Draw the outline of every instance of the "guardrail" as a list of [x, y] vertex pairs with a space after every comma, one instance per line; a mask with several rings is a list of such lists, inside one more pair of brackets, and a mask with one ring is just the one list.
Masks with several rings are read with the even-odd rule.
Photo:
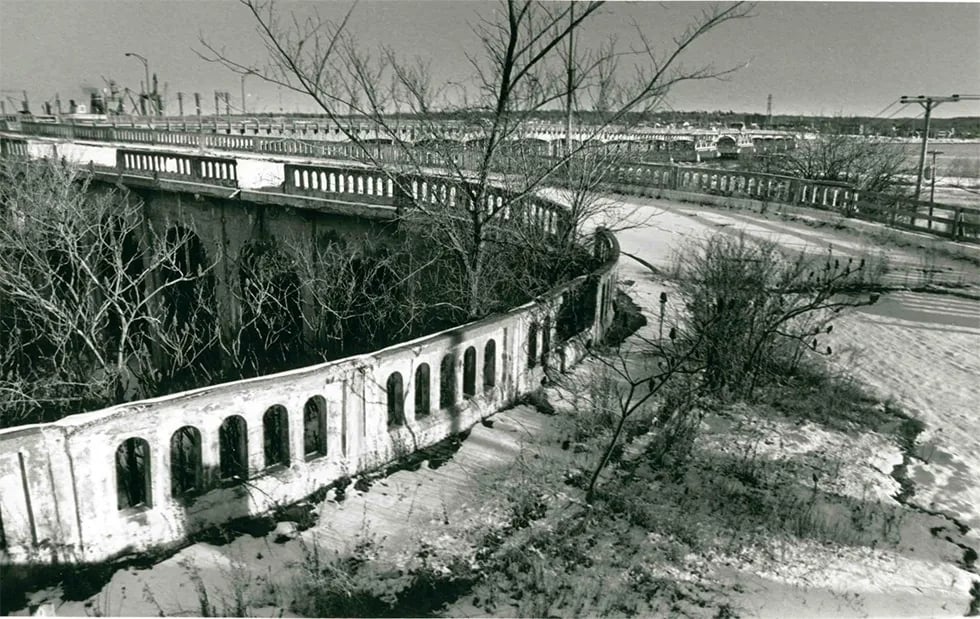
[[[248, 190], [253, 194], [272, 191], [301, 198], [310, 197], [352, 207], [395, 207], [398, 211], [424, 205], [440, 205], [461, 209], [478, 208], [471, 201], [470, 195], [482, 195], [484, 203], [478, 206], [489, 211], [497, 209], [502, 211], [501, 223], [509, 221], [538, 229], [548, 234], [559, 234], [564, 228], [567, 210], [534, 195], [526, 195], [514, 200], [502, 187], [491, 185], [481, 192], [474, 182], [451, 177], [447, 175], [395, 172], [374, 166], [333, 164], [272, 163], [279, 171], [280, 186]], [[239, 181], [239, 159], [187, 152], [106, 147], [102, 163], [96, 164], [84, 160], [75, 162], [104, 176], [115, 174], [147, 178], [151, 182], [172, 180], [219, 187], [246, 189]], [[0, 150], [11, 156], [32, 156], [27, 139], [0, 137]], [[63, 156], [57, 144], [43, 143], [43, 153], [39, 142], [34, 157], [57, 158]], [[108, 165], [104, 160], [108, 157], [115, 160], [115, 166]]]
[[158, 151], [144, 151], [119, 149], [116, 154], [118, 170], [149, 173], [159, 178], [172, 178], [233, 187], [237, 187], [237, 164], [236, 159], [198, 156], [172, 153], [162, 153]]

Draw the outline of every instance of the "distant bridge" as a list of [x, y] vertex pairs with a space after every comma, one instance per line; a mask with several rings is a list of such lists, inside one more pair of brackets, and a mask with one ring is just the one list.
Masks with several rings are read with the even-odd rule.
[[[40, 122], [7, 115], [6, 128], [31, 135], [57, 137], [49, 127], [66, 125], [101, 130], [97, 134], [110, 139], [140, 131], [165, 132], [180, 134], [205, 134], [265, 138], [286, 138], [323, 143], [338, 144], [350, 143], [348, 132], [365, 143], [423, 145], [430, 142], [455, 143], [463, 146], [486, 140], [487, 131], [470, 123], [447, 121], [425, 124], [409, 119], [392, 119], [387, 127], [364, 121], [351, 121], [343, 127], [330, 121], [287, 118], [283, 119], [214, 117], [208, 119], [168, 118], [127, 118], [111, 117], [104, 121], [87, 121], [77, 124]], [[788, 132], [767, 130], [705, 129], [669, 129], [654, 127], [608, 127], [603, 129], [586, 125], [576, 125], [569, 137], [564, 127], [554, 123], [530, 122], [508, 140], [525, 142], [531, 151], [544, 156], [560, 156], [564, 154], [566, 139], [570, 138], [573, 149], [587, 143], [626, 153], [633, 157], [659, 156], [681, 161], [696, 161], [755, 152], [779, 152], [795, 148], [796, 136]]]

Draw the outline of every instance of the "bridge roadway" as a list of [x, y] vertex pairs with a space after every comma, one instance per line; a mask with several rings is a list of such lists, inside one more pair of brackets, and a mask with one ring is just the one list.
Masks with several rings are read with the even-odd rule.
[[[268, 155], [214, 148], [204, 149], [175, 145], [131, 144], [122, 142], [75, 141], [31, 137], [17, 154], [34, 158], [64, 159], [80, 166], [99, 180], [113, 183], [121, 182], [130, 187], [190, 193], [221, 199], [240, 199], [251, 203], [293, 207], [331, 214], [375, 220], [391, 220], [397, 218], [399, 210], [421, 196], [432, 197], [447, 184], [459, 185], [461, 179], [435, 167], [390, 166], [385, 173], [372, 166], [355, 161], [327, 158], [313, 158], [296, 155]], [[531, 217], [554, 228], [560, 213], [540, 200], [530, 200]], [[508, 176], [496, 174], [490, 178], [496, 184], [488, 198], [501, 202]], [[414, 179], [422, 177], [446, 180], [437, 187]], [[392, 171], [406, 176], [402, 183], [394, 183], [390, 175]], [[467, 182], [476, 182], [476, 176], [466, 175]], [[13, 134], [0, 134], [10, 139]]]
[[[326, 143], [269, 141], [265, 138], [199, 134], [173, 134], [146, 130], [113, 132], [106, 128], [44, 125], [35, 124], [33, 128], [44, 128], [48, 138], [9, 131], [0, 143], [5, 153], [28, 155], [27, 140], [33, 141], [31, 156], [47, 157], [46, 150], [84, 166], [116, 167], [122, 174], [141, 176], [150, 171], [163, 180], [181, 177], [185, 182], [205, 178], [210, 185], [215, 180], [230, 181], [239, 179], [214, 177], [203, 167], [207, 162], [188, 162], [192, 169], [181, 168], [178, 161], [147, 161], [143, 158], [113, 162], [104, 149], [100, 155], [92, 150], [100, 144], [113, 145], [120, 149], [159, 153], [178, 152], [190, 156], [221, 157], [223, 153], [235, 153], [240, 182], [231, 183], [244, 191], [262, 188], [266, 193], [279, 184], [285, 193], [301, 193], [314, 197], [329, 196], [341, 204], [357, 192], [335, 192], [333, 185], [302, 183], [299, 177], [291, 178], [270, 168], [270, 162], [309, 165], [318, 162], [341, 165], [348, 169], [369, 169], [352, 161], [349, 145], [333, 145]], [[678, 190], [679, 183], [710, 191], [733, 191], [736, 185], [750, 196], [802, 200], [838, 207], [838, 194], [847, 201], [849, 188], [831, 183], [810, 182], [805, 186], [791, 178], [716, 170], [690, 169], [677, 178], [666, 173], [674, 167], [640, 163], [635, 165], [619, 164], [617, 173], [632, 175], [645, 171], [644, 183]], [[386, 167], [419, 172], [418, 165], [406, 166], [403, 153], [380, 153]], [[422, 166], [421, 172], [442, 175], [440, 169]], [[127, 138], [118, 141], [114, 136]]]
[[[357, 135], [360, 140], [378, 143], [422, 144], [428, 142], [454, 142], [462, 145], [487, 138], [484, 129], [452, 121], [422, 122], [400, 119], [390, 119], [391, 124], [381, 126], [363, 121], [352, 121], [342, 129], [337, 124], [315, 120], [284, 118], [279, 120], [234, 117], [203, 119], [158, 119], [109, 117], [102, 121], [88, 119], [76, 122], [70, 119], [71, 126], [114, 133], [149, 131], [188, 134], [205, 134], [250, 137], [285, 137], [320, 142], [349, 143], [349, 134]], [[667, 153], [673, 150], [678, 157], [690, 150], [698, 161], [703, 157], [721, 152], [731, 155], [746, 151], [778, 151], [792, 148], [796, 139], [793, 133], [765, 130], [700, 129], [675, 129], [615, 126], [605, 128], [578, 124], [573, 130], [571, 140], [575, 145], [590, 142], [638, 154], [654, 152]], [[538, 145], [539, 154], [550, 156], [560, 155], [564, 149], [566, 134], [564, 126], [553, 123], [531, 122], [508, 139]], [[8, 116], [0, 122], [0, 127], [35, 135], [48, 135], [51, 127], [64, 119], [51, 118], [49, 122], [28, 121], [15, 116]]]
[[[28, 140], [33, 140], [32, 156], [48, 156], [59, 148], [69, 152], [67, 159], [83, 165], [101, 166], [103, 175], [108, 169], [140, 179], [149, 173], [163, 185], [173, 180], [194, 182], [204, 179], [206, 185], [221, 184], [247, 192], [256, 200], [266, 200], [270, 196], [250, 192], [259, 187], [264, 194], [280, 193], [277, 198], [291, 205], [317, 205], [367, 217], [391, 217], [381, 209], [364, 208], [363, 204], [376, 205], [380, 202], [371, 196], [376, 187], [360, 178], [346, 178], [356, 184], [336, 185], [338, 173], [356, 171], [361, 176], [370, 175], [362, 165], [349, 161], [361, 152], [350, 144], [203, 133], [197, 134], [154, 130], [33, 123], [28, 127], [30, 135], [10, 131], [0, 137], [0, 149], [7, 154], [28, 155]], [[980, 240], [980, 209], [956, 205], [940, 205], [890, 196], [863, 196], [846, 184], [740, 171], [639, 162], [629, 163], [626, 157], [622, 163], [610, 164], [608, 183], [629, 193], [674, 192], [676, 197], [692, 194], [735, 197], [768, 202], [810, 205], [855, 217], [947, 236], [957, 240]], [[420, 172], [415, 160], [408, 162], [403, 149], [380, 147], [378, 154], [384, 166], [418, 174], [447, 177], [437, 169], [423, 166]], [[101, 160], [89, 152], [96, 144], [126, 144], [126, 150], [138, 154], [115, 162], [103, 152]], [[388, 205], [418, 199], [418, 188], [403, 189], [398, 197], [389, 186]], [[184, 158], [154, 158], [145, 155], [166, 152], [182, 152]], [[339, 164], [343, 167], [315, 167], [318, 161]], [[216, 160], [223, 153], [236, 153], [234, 161], [228, 158]], [[270, 162], [286, 166], [281, 170], [269, 170]], [[215, 163], [222, 174], [212, 174]], [[291, 195], [301, 195], [309, 199], [299, 200]], [[488, 199], [503, 200], [499, 194]]]

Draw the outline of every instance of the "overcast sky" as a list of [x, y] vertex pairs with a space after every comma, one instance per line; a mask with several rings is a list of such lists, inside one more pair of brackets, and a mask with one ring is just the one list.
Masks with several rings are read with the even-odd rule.
[[[754, 19], [731, 22], [698, 43], [686, 61], [690, 66], [712, 61], [718, 66], [745, 62], [749, 64], [724, 82], [702, 82], [677, 88], [667, 101], [674, 108], [765, 112], [767, 94], [773, 94], [773, 113], [875, 115], [903, 95], [980, 94], [980, 3], [811, 3], [757, 3]], [[246, 64], [262, 64], [263, 50], [247, 10], [230, 0], [0, 0], [0, 96], [20, 98], [16, 91], [27, 90], [36, 112], [44, 100], [83, 98], [82, 86], [104, 87], [103, 77], [112, 78], [137, 92], [144, 73], [140, 62], [122, 54], [133, 51], [147, 57], [161, 84], [167, 83], [171, 111], [176, 111], [176, 92], [202, 92], [206, 114], [213, 110], [213, 90], [229, 90], [236, 106], [240, 97], [240, 78], [219, 66], [205, 63], [194, 52], [202, 35]], [[441, 81], [470, 79], [472, 72], [463, 53], [476, 47], [470, 25], [497, 6], [490, 0], [454, 1], [360, 1], [350, 27], [364, 46], [375, 47], [383, 43], [430, 60], [433, 74]], [[694, 3], [612, 2], [582, 38], [582, 45], [597, 44], [614, 32], [628, 41], [634, 19], [654, 41], [670, 41], [706, 5]], [[281, 93], [251, 77], [246, 82], [249, 111], [279, 111]], [[980, 101], [939, 106], [935, 116], [980, 115]], [[311, 111], [307, 102], [283, 92], [282, 105], [287, 109]], [[315, 3], [328, 16], [342, 16], [350, 3]], [[280, 9], [304, 14], [314, 3], [282, 1]], [[922, 110], [912, 105], [896, 116], [915, 116]]]

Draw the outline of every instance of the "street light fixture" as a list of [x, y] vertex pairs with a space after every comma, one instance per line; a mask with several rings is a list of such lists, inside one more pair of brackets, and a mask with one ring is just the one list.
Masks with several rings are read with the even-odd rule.
[[[140, 89], [144, 91], [143, 98], [144, 102], [148, 101], [149, 101], [149, 90], [150, 86], [149, 77], [148, 62], [146, 58], [138, 53], [126, 52], [124, 57], [134, 57], [141, 61], [144, 67], [145, 75], [144, 89]], [[143, 113], [146, 114], [146, 104], [144, 103], [144, 108]]]

